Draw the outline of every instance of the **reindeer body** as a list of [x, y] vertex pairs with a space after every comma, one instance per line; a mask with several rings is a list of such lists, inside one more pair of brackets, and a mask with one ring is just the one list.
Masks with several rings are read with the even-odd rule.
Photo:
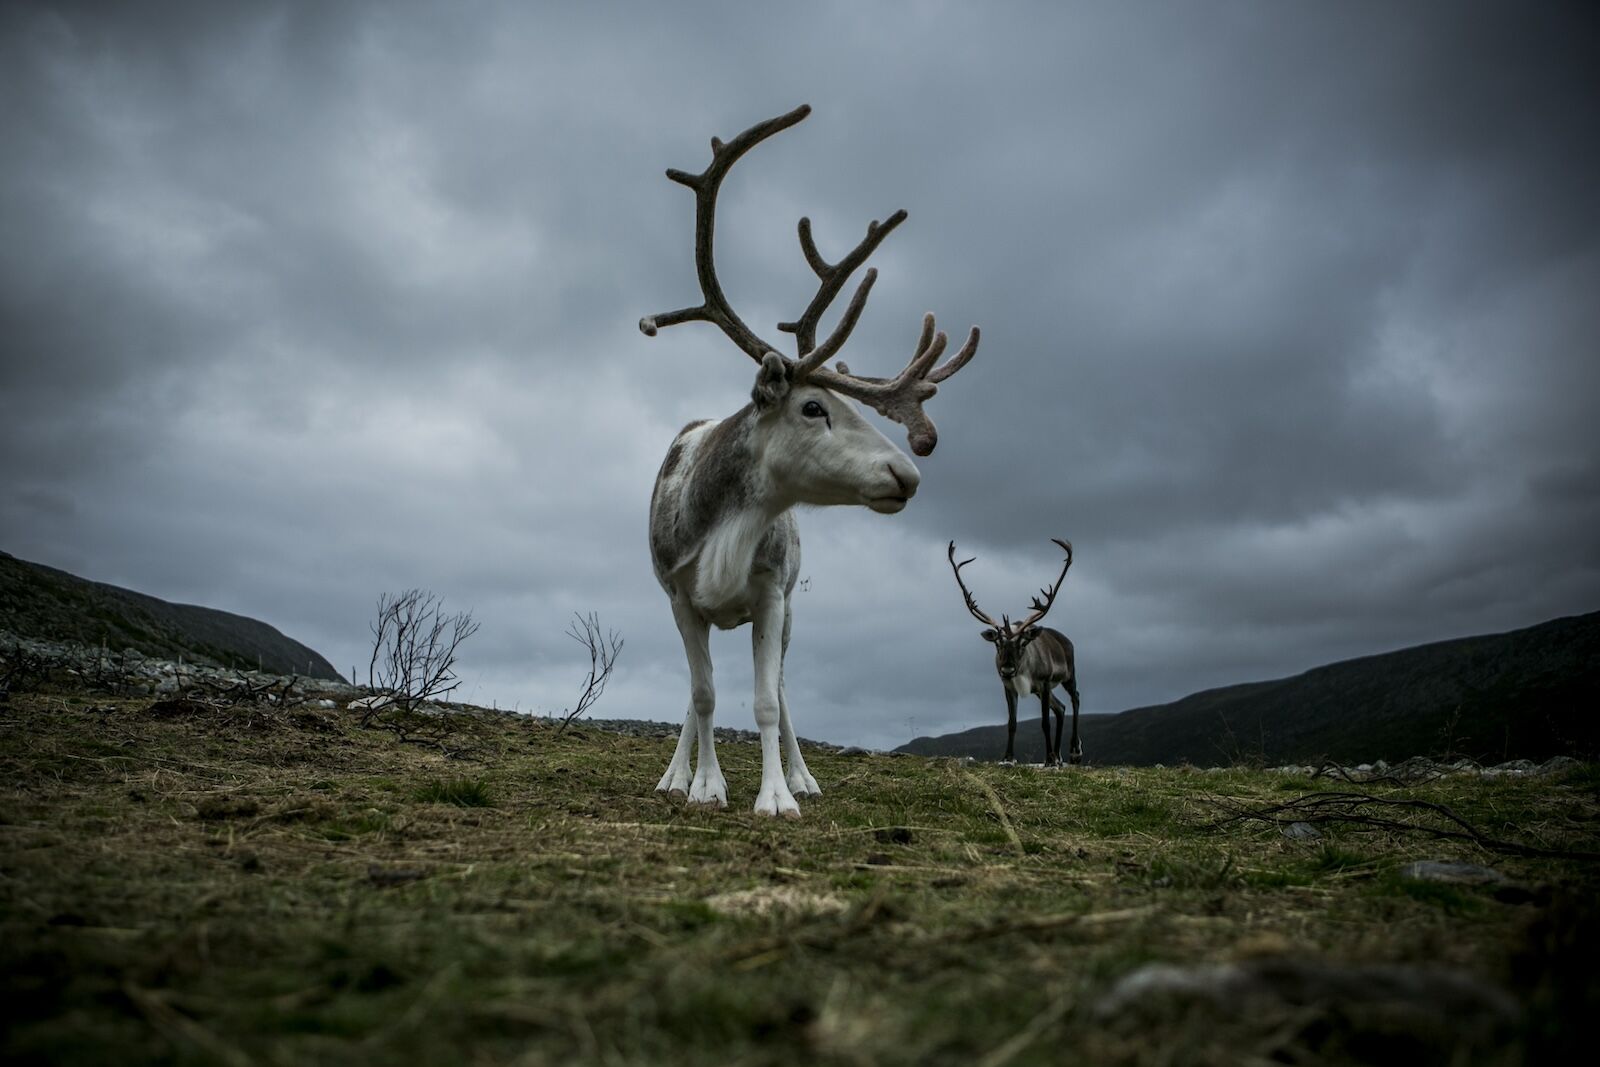
[[[1064, 565], [1054, 584], [1042, 590], [1030, 605], [1030, 614], [1014, 623], [1004, 614], [999, 622], [980, 609], [961, 577], [961, 568], [974, 561], [955, 562], [955, 543], [950, 541], [947, 556], [970, 615], [987, 626], [979, 636], [995, 645], [995, 665], [1004, 687], [1008, 713], [1007, 745], [1003, 762], [1013, 762], [1018, 696], [1036, 695], [1040, 702], [1046, 766], [1061, 765], [1061, 738], [1065, 707], [1052, 693], [1057, 686], [1065, 688], [1072, 701], [1072, 731], [1069, 746], [1069, 762], [1081, 763], [1082, 749], [1079, 733], [1079, 703], [1073, 643], [1058, 631], [1037, 625], [1050, 610], [1071, 565], [1073, 554], [1070, 542], [1053, 539], [1067, 553]], [[1053, 739], [1050, 729], [1050, 712], [1055, 711], [1056, 727]]]
[[[1008, 715], [1008, 732], [1004, 762], [1014, 762], [1014, 740], [1016, 731], [1018, 698], [1036, 695], [1041, 702], [1041, 725], [1044, 733], [1046, 766], [1061, 764], [1061, 738], [1064, 722], [1065, 707], [1052, 691], [1059, 686], [1065, 689], [1072, 702], [1072, 728], [1069, 744], [1069, 761], [1074, 764], [1081, 762], [1082, 748], [1079, 733], [1080, 700], [1075, 671], [1075, 655], [1072, 642], [1056, 629], [1036, 627], [1036, 635], [1017, 656], [1009, 674], [1004, 650], [997, 641], [996, 664], [1005, 692]], [[1053, 710], [1055, 714], [1055, 730], [1053, 740], [1050, 728], [1050, 714]]]
[[729, 305], [716, 274], [713, 249], [716, 201], [722, 181], [734, 163], [757, 143], [807, 117], [806, 105], [748, 129], [727, 143], [713, 137], [711, 163], [699, 175], [668, 169], [668, 178], [690, 189], [696, 198], [695, 266], [704, 302], [639, 320], [644, 334], [691, 320], [712, 323], [759, 365], [750, 403], [727, 419], [692, 422], [676, 436], [658, 473], [650, 507], [650, 544], [655, 575], [670, 600], [690, 668], [690, 706], [671, 762], [656, 789], [700, 805], [726, 807], [728, 790], [716, 758], [713, 727], [715, 701], [708, 629], [751, 625], [755, 683], [753, 708], [762, 746], [762, 779], [755, 806], [757, 814], [799, 816], [795, 797], [821, 794], [800, 753], [784, 692], [783, 665], [792, 626], [791, 598], [800, 565], [800, 537], [791, 509], [798, 505], [863, 506], [888, 515], [903, 509], [921, 480], [914, 463], [865, 419], [850, 397], [905, 426], [915, 454], [930, 455], [938, 436], [921, 405], [977, 352], [978, 330], [945, 364], [937, 365], [948, 341], [927, 314], [914, 356], [894, 379], [857, 377], [842, 363], [824, 366], [843, 347], [863, 309], [877, 272], [869, 269], [829, 337], [817, 342], [818, 323], [851, 275], [906, 216], [904, 210], [868, 226], [866, 237], [835, 264], [818, 253], [807, 218], [798, 223], [802, 252], [821, 284], [801, 315], [778, 328], [794, 335], [799, 358], [788, 360], [750, 330]]
[[[822, 792], [805, 765], [792, 724], [783, 681], [783, 665], [792, 626], [792, 597], [800, 566], [800, 545], [794, 505], [864, 504], [886, 514], [901, 510], [921, 480], [914, 463], [865, 420], [848, 400], [816, 386], [786, 387], [780, 362], [772, 361], [770, 381], [766, 364], [752, 403], [728, 419], [692, 423], [679, 433], [665, 458], [651, 499], [650, 548], [657, 578], [670, 600], [690, 667], [691, 702], [674, 756], [656, 788], [699, 805], [726, 807], [727, 789], [716, 758], [713, 725], [715, 702], [708, 628], [731, 629], [750, 623], [755, 671], [754, 713], [763, 751], [763, 773], [754, 810], [762, 814], [798, 816], [797, 798]], [[697, 742], [700, 758], [691, 776], [690, 757]], [[826, 414], [807, 415], [816, 406]]]

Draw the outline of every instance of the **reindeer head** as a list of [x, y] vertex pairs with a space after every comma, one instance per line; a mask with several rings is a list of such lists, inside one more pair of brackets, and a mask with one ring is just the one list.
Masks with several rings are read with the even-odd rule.
[[766, 453], [764, 467], [780, 505], [864, 505], [879, 513], [893, 514], [903, 509], [920, 484], [920, 474], [914, 463], [876, 428], [850, 400], [808, 380], [794, 381], [794, 365], [771, 351], [763, 359], [751, 397]]
[[1016, 623], [1004, 615], [999, 623], [982, 611], [960, 577], [960, 569], [971, 562], [973, 558], [956, 563], [954, 541], [949, 542], [947, 556], [969, 612], [979, 621], [988, 624], [979, 636], [995, 645], [997, 669], [1002, 678], [1008, 680], [1017, 674], [1021, 657], [1028, 646], [1041, 632], [1038, 624], [1049, 611], [1071, 564], [1073, 555], [1070, 543], [1059, 539], [1051, 539], [1067, 553], [1062, 571], [1053, 585], [1044, 589], [1031, 602], [1029, 615]]
[[902, 209], [883, 222], [871, 222], [861, 243], [836, 263], [829, 264], [816, 249], [808, 218], [798, 225], [802, 253], [821, 284], [798, 320], [778, 324], [778, 330], [794, 334], [798, 358], [788, 359], [748, 328], [728, 303], [716, 275], [713, 252], [716, 200], [724, 177], [741, 156], [763, 140], [803, 120], [811, 111], [805, 106], [752, 127], [726, 143], [712, 138], [713, 160], [700, 175], [669, 168], [668, 178], [693, 190], [696, 200], [695, 266], [703, 297], [702, 304], [644, 318], [638, 324], [645, 335], [654, 336], [659, 328], [689, 321], [712, 322], [759, 366], [752, 396], [756, 414], [768, 429], [774, 469], [794, 503], [862, 504], [882, 512], [898, 512], [915, 492], [920, 476], [913, 462], [867, 422], [852, 399], [907, 427], [910, 449], [920, 457], [932, 453], [938, 434], [921, 406], [937, 392], [937, 385], [959, 371], [975, 354], [980, 334], [975, 326], [961, 350], [942, 365], [936, 366], [948, 343], [945, 333], [935, 331], [933, 315], [925, 315], [920, 343], [906, 367], [893, 379], [855, 376], [839, 361], [832, 370], [823, 365], [840, 351], [858, 321], [877, 273], [869, 268], [833, 331], [819, 344], [815, 338], [819, 321], [852, 275], [907, 214]]

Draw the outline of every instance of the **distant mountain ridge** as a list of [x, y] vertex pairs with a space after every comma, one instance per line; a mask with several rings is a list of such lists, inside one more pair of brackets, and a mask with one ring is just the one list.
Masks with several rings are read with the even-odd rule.
[[[1491, 762], [1514, 758], [1541, 760], [1560, 754], [1592, 759], [1600, 750], [1600, 612], [1554, 620], [1512, 632], [1448, 640], [1330, 664], [1290, 677], [1202, 691], [1167, 704], [1084, 718], [1081, 728], [1087, 761], [1096, 764], [1221, 764], [1262, 761], [1272, 765], [1328, 759], [1347, 764], [1380, 759], [1394, 761], [1418, 755], [1458, 755]], [[996, 692], [997, 723], [943, 736], [918, 738], [895, 751], [926, 755], [959, 755], [994, 761], [1005, 751], [1004, 709]], [[1020, 761], [1040, 762], [1044, 754], [1035, 701], [1018, 710], [1017, 755]]]
[[174, 603], [112, 585], [88, 580], [57, 569], [24, 561], [0, 551], [0, 628], [24, 637], [97, 646], [103, 643], [115, 652], [132, 647], [147, 656], [171, 659], [183, 658], [222, 667], [260, 668], [273, 672], [334, 680], [342, 678], [323, 656], [261, 621], [215, 609]]

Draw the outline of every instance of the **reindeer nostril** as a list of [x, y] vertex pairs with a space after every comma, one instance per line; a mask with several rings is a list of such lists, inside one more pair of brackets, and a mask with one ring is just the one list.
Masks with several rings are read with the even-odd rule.
[[894, 479], [900, 491], [900, 495], [908, 497], [914, 493], [916, 483], [914, 479], [909, 485], [906, 479], [895, 467], [891, 462], [886, 465], [891, 475]]

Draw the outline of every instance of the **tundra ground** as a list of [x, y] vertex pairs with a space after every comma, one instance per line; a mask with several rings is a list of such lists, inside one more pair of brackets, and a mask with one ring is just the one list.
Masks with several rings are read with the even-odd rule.
[[[1576, 857], [1511, 855], [1415, 830], [1326, 823], [1302, 838], [1252, 820], [1213, 827], [1226, 803], [1260, 808], [1331, 787], [1328, 779], [1253, 770], [1012, 768], [870, 754], [807, 753], [825, 796], [803, 802], [802, 821], [773, 821], [748, 813], [760, 772], [755, 745], [718, 746], [735, 805], [724, 813], [692, 810], [652, 792], [673, 743], [496, 716], [472, 717], [469, 760], [357, 727], [350, 712], [164, 704], [59, 691], [16, 695], [0, 707], [0, 1003], [7, 1063], [228, 1064], [999, 1064], [1073, 1061], [1110, 1064], [1349, 1063], [1534, 1063], [1575, 1050], [1600, 1001], [1594, 982], [1596, 863]], [[1333, 783], [1335, 788], [1441, 803], [1485, 835], [1559, 852], [1600, 851], [1600, 771], [1581, 765], [1547, 778], [1452, 776], [1417, 785]], [[1361, 998], [1258, 996], [1248, 1005], [1125, 984], [1142, 967], [1252, 966], [1260, 962], [1348, 974], [1444, 975], [1514, 1004], [1513, 1016], [1441, 1020]], [[1408, 862], [1450, 858], [1493, 867], [1505, 882], [1464, 886], [1407, 879]]]

